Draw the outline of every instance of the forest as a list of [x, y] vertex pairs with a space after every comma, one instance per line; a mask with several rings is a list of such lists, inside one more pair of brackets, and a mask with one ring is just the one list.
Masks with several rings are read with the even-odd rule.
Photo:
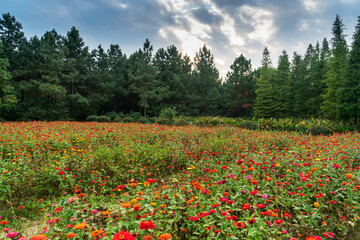
[[220, 78], [214, 61], [214, 57], [206, 44], [200, 47], [194, 59], [181, 53], [174, 44], [154, 51], [151, 43], [147, 38], [140, 49], [127, 56], [118, 44], [111, 44], [107, 50], [100, 45], [92, 50], [87, 47], [76, 27], [72, 27], [65, 36], [60, 35], [55, 29], [45, 32], [43, 36], [26, 38], [21, 25], [11, 13], [3, 13], [0, 20], [0, 119], [8, 121], [55, 120], [84, 121], [88, 115], [98, 115], [137, 114], [143, 116], [157, 116], [163, 108], [174, 108], [181, 114], [187, 116], [212, 116], [274, 118], [292, 117], [297, 118], [321, 118], [348, 121], [358, 124], [360, 114], [360, 16], [358, 18], [351, 44], [347, 44], [342, 19], [337, 15], [332, 27], [332, 38], [309, 44], [304, 55], [294, 52], [291, 57], [285, 50], [277, 59], [277, 67], [272, 63], [268, 47], [264, 48], [261, 67], [257, 69], [252, 68], [251, 60], [242, 55], [235, 59], [224, 80]]

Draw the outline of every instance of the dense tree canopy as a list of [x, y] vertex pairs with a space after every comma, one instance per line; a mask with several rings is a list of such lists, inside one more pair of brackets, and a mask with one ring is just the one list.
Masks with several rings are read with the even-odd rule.
[[85, 44], [78, 30], [73, 26], [64, 37], [54, 29], [46, 32], [43, 36], [34, 36], [28, 39], [24, 35], [21, 24], [9, 12], [0, 16], [0, 118], [8, 120], [83, 120], [90, 115], [107, 115], [111, 117], [124, 114], [140, 116], [158, 116], [162, 109], [171, 108], [184, 115], [221, 115], [233, 117], [322, 117], [352, 121], [357, 124], [360, 117], [359, 53], [360, 49], [360, 19], [356, 27], [350, 52], [345, 40], [344, 25], [340, 17], [336, 16], [332, 30], [331, 49], [326, 38], [320, 43], [310, 44], [303, 55], [295, 52], [290, 56], [284, 50], [278, 58], [277, 66], [272, 65], [268, 48], [264, 49], [262, 65], [259, 69], [252, 69], [251, 60], [242, 55], [235, 59], [224, 80], [219, 78], [219, 72], [215, 65], [214, 57], [206, 44], [202, 46], [192, 59], [182, 53], [173, 45], [155, 50], [147, 38], [141, 48], [128, 56], [124, 54], [119, 45], [111, 44], [107, 50], [100, 45], [91, 51]]

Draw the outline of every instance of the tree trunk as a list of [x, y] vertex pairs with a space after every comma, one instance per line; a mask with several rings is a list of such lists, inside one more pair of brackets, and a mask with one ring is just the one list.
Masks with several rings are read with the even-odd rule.
[[144, 116], [146, 119], [146, 112], [147, 108], [145, 106], [144, 108]]

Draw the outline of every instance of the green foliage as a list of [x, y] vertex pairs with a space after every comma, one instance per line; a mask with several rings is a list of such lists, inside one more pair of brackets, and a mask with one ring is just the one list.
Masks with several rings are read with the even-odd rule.
[[99, 115], [96, 119], [97, 122], [110, 122], [111, 120], [108, 116], [102, 115], [100, 117]]
[[135, 122], [135, 119], [132, 117], [128, 116], [123, 118], [122, 119], [121, 121], [125, 123]]
[[324, 96], [324, 101], [322, 107], [323, 112], [324, 110], [324, 116], [331, 119], [335, 119], [336, 118], [338, 98], [338, 93], [343, 86], [345, 79], [347, 68], [348, 60], [347, 56], [348, 50], [345, 38], [344, 30], [345, 28], [341, 18], [337, 14], [333, 27], [332, 31], [333, 35], [332, 42], [332, 55], [329, 61], [329, 68], [324, 81], [327, 87], [326, 92]]
[[258, 129], [258, 124], [256, 122], [248, 120], [243, 120], [245, 121], [240, 122], [238, 126], [241, 128], [249, 129], [250, 130], [254, 130]]
[[269, 53], [268, 48], [265, 48], [263, 53], [262, 66], [260, 70], [261, 77], [256, 80], [256, 86], [257, 88], [255, 92], [256, 96], [254, 108], [254, 115], [258, 117], [269, 117], [274, 116], [274, 110], [275, 106], [274, 97], [274, 90], [271, 82], [273, 77], [273, 70], [271, 66], [271, 62]]
[[149, 123], [148, 119], [144, 117], [142, 117], [138, 119], [137, 122], [140, 123], [144, 123], [142, 124]]
[[86, 117], [86, 121], [97, 121], [97, 116], [95, 115], [91, 115]]
[[189, 122], [187, 120], [180, 118], [179, 119], [175, 119], [174, 124], [174, 125], [179, 126], [184, 126], [189, 125]]
[[112, 121], [116, 122], [120, 123], [118, 122], [123, 122], [121, 117], [117, 117]]
[[358, 123], [360, 119], [360, 71], [359, 73], [360, 65], [360, 54], [359, 56], [360, 48], [360, 17], [358, 17], [358, 22], [355, 28], [355, 34], [354, 32], [352, 47], [350, 52], [349, 63], [346, 77], [343, 86], [339, 90], [338, 99], [337, 118], [345, 120], [349, 120], [353, 122], [355, 129], [357, 129]]
[[165, 118], [172, 120], [175, 118], [178, 113], [175, 107], [167, 107], [162, 109], [159, 116]]
[[331, 134], [331, 130], [328, 127], [320, 125], [315, 125], [317, 126], [313, 126], [308, 129], [308, 132], [312, 134], [313, 135], [327, 135]]
[[173, 123], [174, 122], [169, 119], [164, 117], [158, 117], [156, 121], [157, 124], [162, 125], [169, 125]]

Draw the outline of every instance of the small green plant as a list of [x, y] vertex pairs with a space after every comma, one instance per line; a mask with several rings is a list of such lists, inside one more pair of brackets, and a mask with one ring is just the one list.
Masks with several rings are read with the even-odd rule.
[[112, 121], [117, 122], [122, 122], [122, 118], [121, 117], [117, 117]]
[[97, 116], [95, 115], [91, 115], [86, 117], [86, 121], [97, 121]]
[[147, 118], [143, 117], [139, 118], [137, 122], [140, 123], [148, 123], [149, 122]]
[[110, 118], [108, 116], [102, 115], [103, 116], [98, 116], [96, 119], [97, 122], [110, 122]]
[[133, 117], [124, 117], [122, 120], [122, 122], [127, 123], [134, 122], [135, 121]]
[[184, 119], [176, 119], [174, 123], [174, 125], [179, 126], [184, 126], [189, 125], [189, 122]]
[[173, 122], [167, 118], [163, 117], [159, 117], [156, 121], [157, 124], [164, 125], [169, 125]]
[[175, 107], [167, 107], [162, 109], [159, 116], [163, 118], [167, 118], [168, 119], [173, 120], [178, 113]]
[[239, 123], [239, 125], [240, 128], [246, 128], [244, 129], [254, 130], [258, 129], [258, 124], [252, 121], [248, 120], [245, 120]]
[[331, 130], [328, 127], [320, 125], [317, 125], [310, 127], [308, 130], [309, 133], [313, 135], [327, 135], [331, 134]]

